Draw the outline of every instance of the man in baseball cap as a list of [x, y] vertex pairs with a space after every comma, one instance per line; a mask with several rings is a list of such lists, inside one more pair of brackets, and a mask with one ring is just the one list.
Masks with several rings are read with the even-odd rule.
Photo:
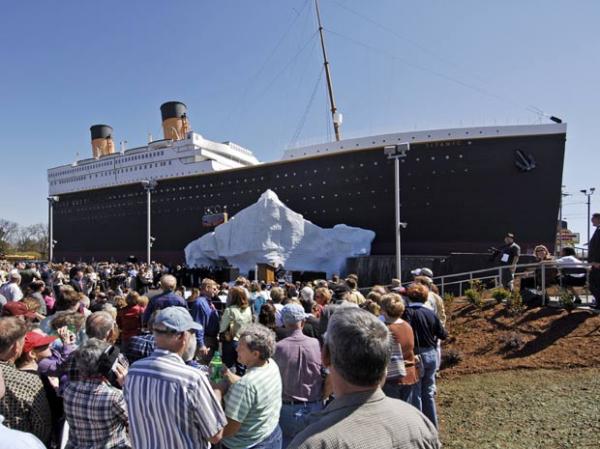
[[39, 351], [47, 349], [51, 343], [55, 341], [58, 338], [55, 336], [51, 336], [45, 335], [39, 332], [31, 331], [26, 334], [23, 348], [23, 352], [27, 353], [35, 349], [35, 350]]
[[175, 306], [160, 310], [160, 311], [156, 316], [153, 327], [154, 331], [160, 333], [179, 333], [191, 330], [202, 330], [202, 326], [194, 321], [186, 308]]
[[431, 278], [433, 278], [433, 273], [431, 269], [425, 267], [421, 268], [418, 268], [410, 272], [415, 276], [425, 276]]
[[281, 313], [283, 322], [286, 327], [291, 327], [306, 320], [307, 316], [303, 307], [298, 304], [292, 303], [284, 306]]
[[195, 345], [196, 339], [193, 331], [202, 329], [201, 325], [195, 322], [186, 308], [171, 305], [159, 311], [155, 317], [153, 328], [156, 348], [151, 355], [136, 362], [130, 367], [124, 386], [124, 394], [129, 414], [130, 430], [133, 446], [139, 449], [156, 449], [177, 447], [182, 449], [207, 448], [221, 440], [227, 419], [206, 375], [200, 370], [185, 365], [182, 356], [190, 344]]
[[286, 447], [296, 434], [304, 428], [304, 419], [309, 413], [320, 410], [322, 406], [321, 400], [323, 379], [321, 373], [322, 364], [319, 340], [304, 335], [302, 330], [307, 316], [303, 307], [299, 304], [291, 303], [284, 306], [281, 313], [286, 328], [290, 334], [285, 338], [277, 343], [274, 359], [279, 367], [282, 380], [282, 406], [279, 423], [283, 434], [283, 443], [282, 447]]

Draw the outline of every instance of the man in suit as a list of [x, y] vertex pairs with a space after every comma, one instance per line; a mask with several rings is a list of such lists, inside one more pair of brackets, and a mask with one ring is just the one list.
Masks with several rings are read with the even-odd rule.
[[155, 310], [161, 310], [168, 307], [175, 306], [183, 307], [187, 309], [187, 305], [183, 297], [179, 296], [175, 292], [177, 284], [176, 278], [172, 275], [163, 275], [160, 280], [160, 285], [162, 289], [162, 292], [152, 297], [142, 316], [142, 324], [145, 326], [148, 322], [152, 314]]
[[596, 301], [595, 306], [596, 310], [600, 310], [600, 213], [594, 213], [591, 218], [591, 222], [596, 229], [588, 244], [588, 261], [592, 266], [589, 276], [589, 288]]
[[84, 287], [83, 276], [84, 278], [83, 270], [77, 267], [73, 267], [70, 272], [70, 279], [69, 283], [76, 291], [80, 293], [84, 291]]

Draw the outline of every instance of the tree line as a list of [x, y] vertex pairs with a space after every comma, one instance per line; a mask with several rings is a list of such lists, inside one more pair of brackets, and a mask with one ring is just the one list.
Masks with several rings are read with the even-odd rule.
[[14, 253], [36, 252], [43, 256], [47, 254], [48, 240], [48, 229], [46, 224], [42, 223], [24, 226], [6, 219], [0, 218], [0, 253], [6, 255]]

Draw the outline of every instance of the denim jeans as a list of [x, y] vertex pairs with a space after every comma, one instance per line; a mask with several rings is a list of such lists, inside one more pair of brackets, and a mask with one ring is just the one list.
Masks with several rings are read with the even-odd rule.
[[320, 400], [315, 402], [300, 404], [282, 404], [282, 408], [280, 414], [279, 424], [281, 428], [283, 436], [283, 443], [282, 448], [285, 449], [297, 434], [301, 431], [308, 425], [307, 418], [313, 412], [321, 410], [324, 406]]
[[418, 408], [420, 408], [416, 400], [416, 391], [415, 386], [420, 384], [409, 385], [405, 385], [394, 383], [388, 383], [386, 382], [382, 388], [384, 392], [388, 397], [402, 400], [403, 401]]
[[248, 449], [282, 449], [282, 431], [279, 424], [272, 433], [262, 441]]
[[437, 429], [437, 418], [435, 400], [436, 387], [435, 380], [435, 376], [437, 364], [437, 352], [436, 347], [420, 353], [423, 364], [423, 374], [422, 372], [420, 382], [415, 385], [415, 398], [417, 406], [422, 412], [434, 425]]

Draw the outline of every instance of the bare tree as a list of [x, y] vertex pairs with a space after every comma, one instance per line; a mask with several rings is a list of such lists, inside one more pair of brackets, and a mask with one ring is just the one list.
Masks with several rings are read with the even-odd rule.
[[47, 253], [48, 234], [46, 225], [41, 223], [23, 227], [19, 227], [16, 233], [15, 246], [17, 250], [25, 252], [32, 251], [37, 252], [43, 255]]
[[14, 238], [18, 230], [19, 226], [17, 223], [4, 219], [0, 218], [0, 252], [5, 253], [9, 251], [11, 246], [11, 242]]

